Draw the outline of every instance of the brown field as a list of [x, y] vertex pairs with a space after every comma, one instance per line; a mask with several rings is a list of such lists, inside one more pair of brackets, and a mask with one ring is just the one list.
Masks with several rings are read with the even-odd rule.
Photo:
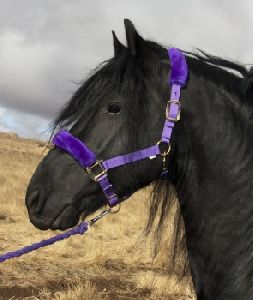
[[[192, 289], [190, 274], [181, 280], [167, 268], [168, 260], [168, 252], [167, 245], [170, 238], [170, 221], [162, 242], [162, 249], [155, 260], [152, 256], [152, 238], [140, 238], [148, 216], [148, 204], [149, 188], [137, 193], [123, 205], [119, 214], [109, 216], [91, 228], [89, 232], [82, 236], [76, 236], [51, 246], [13, 260], [0, 264], [0, 299], [14, 299], [73, 300], [83, 299], [87, 300], [114, 299], [195, 299]], [[24, 197], [27, 184], [36, 166], [40, 160], [44, 144], [38, 141], [22, 139], [13, 134], [6, 134], [0, 133], [0, 253], [15, 250], [21, 247], [52, 236], [57, 232], [42, 232], [33, 227], [28, 218], [24, 203]]]

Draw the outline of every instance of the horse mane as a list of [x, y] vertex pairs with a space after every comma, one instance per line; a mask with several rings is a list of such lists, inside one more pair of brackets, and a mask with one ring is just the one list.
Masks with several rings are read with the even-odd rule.
[[[102, 63], [94, 70], [89, 74], [87, 79], [83, 81], [78, 89], [73, 95], [69, 102], [64, 106], [56, 117], [51, 125], [53, 131], [59, 128], [70, 128], [77, 135], [83, 131], [89, 124], [97, 110], [104, 95], [113, 93], [111, 91], [119, 91], [121, 95], [124, 95], [126, 103], [128, 103], [127, 107], [125, 107], [127, 118], [128, 129], [132, 134], [128, 137], [132, 140], [129, 142], [139, 148], [139, 142], [136, 136], [136, 126], [145, 135], [145, 125], [148, 121], [145, 112], [148, 106], [149, 98], [145, 90], [144, 77], [143, 71], [141, 66], [141, 62], [136, 62], [128, 49], [125, 49], [120, 56], [110, 59]], [[157, 75], [159, 73], [161, 68], [158, 63], [155, 67]]]
[[[183, 52], [187, 57], [187, 63], [190, 70], [197, 76], [212, 80], [216, 84], [223, 87], [228, 90], [239, 95], [240, 99], [244, 100], [247, 93], [253, 89], [253, 66], [249, 69], [240, 63], [232, 60], [219, 57], [208, 53], [202, 50], [197, 48], [195, 52], [183, 51]], [[150, 41], [146, 41], [150, 48], [157, 52], [161, 59], [168, 59], [167, 51], [163, 52], [169, 47], [164, 47], [157, 43]]]
[[[103, 62], [90, 73], [84, 81], [82, 81], [80, 86], [56, 117], [51, 125], [51, 129], [59, 127], [67, 127], [72, 126], [80, 121], [87, 123], [92, 116], [89, 112], [93, 110], [99, 103], [100, 98], [96, 96], [99, 92], [105, 94], [112, 86], [117, 87], [120, 85], [127, 86], [134, 85], [133, 97], [130, 105], [140, 102], [135, 96], [140, 93], [145, 92], [142, 79], [143, 73], [140, 65], [136, 63], [129, 51], [126, 49], [118, 56]], [[196, 76], [203, 77], [211, 80], [219, 86], [223, 87], [231, 92], [238, 94], [243, 101], [246, 95], [253, 90], [253, 66], [249, 70], [244, 66], [237, 62], [211, 55], [198, 48], [196, 52], [183, 51], [186, 55], [189, 68]], [[145, 40], [147, 48], [152, 50], [159, 59], [168, 59], [167, 48], [156, 42]], [[155, 60], [153, 64], [153, 72], [159, 74], [160, 66]], [[140, 116], [137, 116], [136, 120], [140, 120]], [[131, 113], [134, 111], [131, 105]], [[142, 108], [146, 105], [144, 101]], [[98, 92], [94, 92], [95, 88]]]
[[[197, 49], [197, 53], [186, 52], [190, 66], [193, 70], [195, 74], [201, 76], [205, 75], [205, 77], [210, 78], [213, 82], [238, 95], [243, 102], [247, 97], [246, 97], [253, 87], [253, 66], [248, 70], [246, 67], [238, 62], [208, 54], [201, 49]], [[198, 62], [202, 62], [201, 67]]]
[[[145, 85], [143, 79], [144, 76], [141, 63], [136, 61], [127, 48], [116, 57], [104, 62], [95, 69], [81, 85], [69, 101], [55, 118], [52, 128], [54, 130], [58, 128], [71, 128], [77, 134], [81, 132], [88, 126], [98, 107], [103, 95], [110, 92], [114, 89], [121, 89], [126, 96], [128, 103], [127, 123], [129, 127], [131, 141], [129, 143], [138, 146], [138, 137], [147, 133], [145, 124], [149, 121], [145, 113], [150, 99], [145, 90]], [[229, 91], [238, 95], [239, 101], [243, 101], [247, 98], [252, 98], [253, 86], [253, 68], [248, 70], [240, 64], [229, 60], [210, 55], [199, 49], [196, 53], [186, 52], [189, 69], [197, 76], [212, 80], [216, 85], [221, 86]], [[168, 182], [158, 180], [153, 185], [153, 190], [151, 194], [149, 217], [145, 231], [145, 235], [154, 232], [155, 240], [155, 254], [157, 254], [162, 240], [162, 233], [172, 207], [175, 207], [176, 199], [173, 189]], [[169, 248], [173, 263], [173, 267], [176, 267], [176, 257], [183, 258], [183, 264], [186, 268], [186, 251], [184, 237], [183, 222], [179, 207], [177, 204], [174, 215], [174, 230]], [[145, 41], [147, 47], [154, 52], [153, 72], [157, 74], [161, 71], [161, 60], [168, 60], [167, 48], [166, 48], [155, 42], [149, 41]]]

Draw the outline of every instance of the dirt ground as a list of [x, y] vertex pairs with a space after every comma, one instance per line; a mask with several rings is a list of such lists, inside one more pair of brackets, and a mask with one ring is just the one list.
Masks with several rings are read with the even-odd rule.
[[[13, 260], [0, 264], [0, 300], [8, 299], [75, 300], [83, 299], [88, 300], [113, 299], [173, 299], [182, 300], [195, 299], [190, 274], [179, 281], [178, 276], [168, 270], [168, 250], [166, 246], [170, 238], [171, 225], [168, 219], [168, 228], [162, 242], [162, 249], [157, 257], [153, 260], [152, 249], [152, 238], [140, 238], [147, 219], [149, 190], [148, 188], [137, 193], [123, 205], [119, 214], [109, 216], [93, 227], [84, 236], [75, 236], [51, 246]], [[11, 251], [52, 236], [58, 232], [48, 231], [42, 232], [35, 228], [29, 221], [24, 202], [24, 198], [26, 187], [35, 168], [41, 159], [44, 143], [39, 141], [22, 139], [14, 134], [0, 133], [0, 254]]]

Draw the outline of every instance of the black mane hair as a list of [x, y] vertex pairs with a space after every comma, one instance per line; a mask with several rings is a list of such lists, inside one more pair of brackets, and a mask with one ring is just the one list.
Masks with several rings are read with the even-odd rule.
[[[54, 130], [61, 128], [72, 128], [73, 132], [78, 135], [89, 123], [96, 111], [101, 99], [105, 94], [113, 89], [121, 89], [123, 95], [126, 95], [128, 106], [128, 123], [131, 138], [133, 143], [138, 147], [138, 136], [142, 134], [147, 134], [145, 127], [148, 117], [145, 113], [147, 105], [151, 101], [145, 91], [143, 68], [142, 61], [138, 61], [130, 52], [126, 47], [120, 54], [98, 66], [81, 85], [70, 100], [55, 118], [52, 128]], [[253, 100], [253, 68], [248, 70], [240, 64], [229, 60], [210, 55], [200, 50], [195, 53], [185, 52], [190, 72], [192, 72], [197, 76], [211, 80], [217, 85], [221, 86], [229, 91], [238, 95], [241, 101]], [[164, 225], [171, 208], [175, 202], [172, 189], [168, 182], [160, 181], [155, 182], [151, 198], [149, 218], [145, 232], [150, 233], [155, 223], [156, 249], [157, 252], [161, 238]], [[183, 223], [179, 207], [177, 207], [175, 217], [174, 215], [175, 227], [170, 248], [173, 258], [178, 253], [183, 254], [185, 248], [183, 232]], [[159, 76], [162, 64], [162, 60], [168, 60], [167, 49], [157, 43], [149, 41], [145, 41], [145, 46], [153, 52], [153, 63], [149, 62], [153, 67], [152, 72]]]
[[[69, 102], [67, 103], [56, 117], [51, 127], [52, 129], [69, 127], [82, 123], [88, 123], [92, 116], [92, 112], [96, 111], [96, 107], [99, 103], [100, 98], [96, 96], [99, 94], [103, 95], [113, 86], [118, 88], [127, 89], [131, 86], [131, 98], [129, 97], [131, 112], [139, 112], [134, 109], [136, 105], [143, 108], [146, 102], [141, 103], [144, 97], [139, 97], [140, 94], [145, 93], [145, 87], [143, 81], [143, 74], [141, 62], [136, 60], [126, 48], [121, 54], [102, 63], [90, 73], [87, 79], [81, 83], [81, 85], [73, 95]], [[200, 77], [203, 77], [211, 80], [215, 83], [234, 93], [238, 94], [242, 100], [245, 100], [245, 96], [250, 94], [253, 89], [253, 66], [248, 71], [245, 66], [233, 61], [208, 54], [201, 50], [195, 53], [184, 51], [187, 56], [187, 63], [191, 72]], [[154, 54], [153, 73], [159, 75], [161, 66], [158, 60], [168, 59], [167, 50], [168, 49], [155, 42], [151, 41], [145, 41], [146, 47], [152, 50]], [[134, 121], [140, 120], [140, 114]], [[239, 73], [239, 76], [234, 73]]]

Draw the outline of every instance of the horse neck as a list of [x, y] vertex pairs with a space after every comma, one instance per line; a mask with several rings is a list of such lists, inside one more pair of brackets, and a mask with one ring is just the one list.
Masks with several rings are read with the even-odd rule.
[[185, 224], [186, 234], [186, 242], [193, 279], [199, 299], [252, 299], [253, 291], [253, 223], [253, 184], [251, 180], [251, 171], [253, 167], [252, 143], [253, 139], [253, 128], [247, 119], [249, 115], [248, 109], [236, 95], [209, 81], [191, 74], [191, 79], [182, 95], [182, 109], [181, 120], [176, 126], [172, 142], [174, 150], [171, 169], [177, 170], [172, 180], [176, 188]]

